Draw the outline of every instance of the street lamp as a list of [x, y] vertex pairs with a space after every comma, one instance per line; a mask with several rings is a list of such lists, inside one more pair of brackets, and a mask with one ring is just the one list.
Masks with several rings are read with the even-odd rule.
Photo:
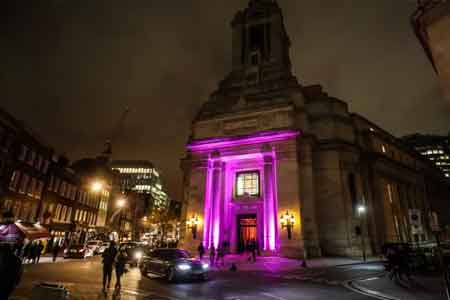
[[103, 183], [99, 181], [95, 181], [91, 183], [91, 191], [96, 192], [94, 193], [100, 192], [103, 188]]
[[[365, 224], [367, 208], [364, 204], [360, 204], [357, 208], [357, 211], [360, 218], [362, 218], [361, 225], [362, 229], [364, 229], [365, 228]], [[366, 259], [366, 251], [365, 242], [364, 231], [365, 230], [361, 230], [361, 228], [357, 228], [356, 233], [356, 234], [361, 236], [362, 252], [363, 256], [363, 260], [365, 263]]]
[[292, 236], [292, 229], [295, 223], [295, 218], [293, 214], [289, 214], [288, 210], [284, 215], [282, 215], [280, 219], [281, 227], [287, 229], [288, 239], [291, 240]]
[[198, 217], [194, 216], [186, 222], [188, 228], [192, 230], [191, 231], [193, 239], [196, 239], [197, 235], [197, 227], [199, 223]]
[[120, 198], [118, 199], [116, 204], [118, 208], [122, 208], [125, 207], [126, 203], [126, 199], [124, 198]]

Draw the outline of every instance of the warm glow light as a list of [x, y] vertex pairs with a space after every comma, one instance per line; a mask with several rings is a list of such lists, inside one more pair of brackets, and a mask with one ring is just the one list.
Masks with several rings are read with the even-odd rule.
[[91, 184], [91, 190], [94, 192], [99, 192], [103, 189], [103, 185], [100, 181], [96, 181]]
[[119, 208], [123, 208], [126, 204], [126, 200], [125, 198], [121, 198], [117, 200], [117, 205]]

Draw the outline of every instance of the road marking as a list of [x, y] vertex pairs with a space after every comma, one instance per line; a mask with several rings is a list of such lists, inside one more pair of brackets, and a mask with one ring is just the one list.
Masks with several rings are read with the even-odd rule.
[[348, 289], [356, 293], [357, 293], [374, 298], [382, 300], [401, 300], [401, 299], [391, 296], [383, 294], [379, 292], [370, 290], [362, 287], [356, 284], [352, 281], [351, 280], [343, 283], [343, 286]]
[[280, 297], [276, 295], [274, 295], [270, 293], [262, 292], [264, 293], [260, 293], [263, 295], [274, 299], [281, 300], [287, 300], [287, 299]]

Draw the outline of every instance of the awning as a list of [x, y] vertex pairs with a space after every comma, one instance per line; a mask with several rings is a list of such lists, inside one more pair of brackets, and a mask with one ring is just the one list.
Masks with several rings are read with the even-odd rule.
[[24, 239], [34, 240], [37, 239], [50, 238], [50, 235], [47, 229], [40, 225], [36, 224], [29, 223], [25, 223], [19, 222], [21, 223], [8, 224], [4, 224], [0, 225], [0, 242], [7, 243], [15, 243], [23, 240]]

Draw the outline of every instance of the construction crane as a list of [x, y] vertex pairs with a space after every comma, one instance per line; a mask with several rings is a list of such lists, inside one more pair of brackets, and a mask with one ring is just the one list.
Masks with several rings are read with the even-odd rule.
[[100, 156], [100, 157], [104, 158], [108, 161], [112, 160], [111, 159], [112, 153], [112, 146], [113, 144], [119, 136], [122, 131], [124, 127], [125, 121], [128, 115], [129, 111], [130, 111], [128, 107], [125, 107], [123, 112], [116, 126], [111, 133], [111, 136], [107, 139], [105, 143], [105, 147]]

